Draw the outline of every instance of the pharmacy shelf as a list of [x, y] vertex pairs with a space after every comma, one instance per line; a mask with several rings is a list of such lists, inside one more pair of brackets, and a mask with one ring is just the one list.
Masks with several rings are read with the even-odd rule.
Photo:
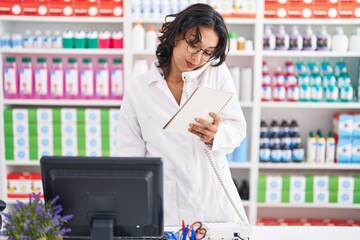
[[47, 16], [0, 16], [0, 21], [22, 22], [36, 22], [45, 23], [54, 22], [75, 23], [73, 24], [80, 23], [123, 23], [124, 21], [125, 20], [121, 17], [69, 17], [63, 16], [65, 17], [53, 16], [55, 17]]
[[301, 203], [303, 204], [297, 203], [259, 203], [258, 202], [257, 207], [264, 208], [315, 208], [320, 209], [318, 208], [338, 209], [360, 209], [360, 204], [343, 204], [331, 203], [327, 204], [319, 203]]
[[360, 19], [264, 19], [264, 24], [267, 25], [271, 24], [274, 25], [356, 25], [360, 24]]
[[[254, 51], [238, 51], [234, 52], [229, 52], [228, 55], [230, 57], [239, 57], [243, 56], [246, 57], [246, 56], [250, 57], [254, 57], [255, 53]], [[155, 51], [153, 50], [146, 50], [142, 51], [132, 51], [132, 55], [137, 56], [150, 56], [155, 57]]]
[[360, 171], [360, 164], [320, 164], [300, 163], [259, 163], [259, 168], [260, 170], [273, 169], [282, 170], [286, 169], [293, 170], [347, 170]]
[[38, 48], [40, 49], [32, 48], [5, 48], [1, 49], [0, 47], [0, 53], [5, 54], [46, 54], [67, 55], [120, 55], [124, 54], [124, 50], [122, 49], [77, 49], [73, 48], [71, 49], [63, 48], [59, 49], [53, 48]]
[[360, 52], [343, 52], [323, 51], [263, 51], [262, 55], [265, 57], [282, 57], [286, 58], [293, 57], [317, 57], [315, 58], [324, 57], [334, 57], [338, 58], [345, 57], [360, 57]]
[[262, 108], [277, 109], [275, 108], [292, 109], [360, 109], [360, 102], [309, 102], [261, 102], [260, 104]]
[[8, 166], [40, 166], [40, 162], [38, 161], [32, 161], [28, 160], [30, 161], [21, 161], [23, 162], [15, 161], [5, 161], [5, 165]]
[[240, 163], [233, 162], [229, 162], [229, 167], [232, 169], [250, 169], [251, 165], [250, 162]]
[[244, 108], [251, 108], [255, 105], [254, 104], [253, 102], [243, 102], [241, 101], [239, 102], [241, 107]]
[[67, 100], [57, 99], [38, 99], [40, 100], [34, 99], [5, 99], [3, 102], [4, 105], [19, 106], [65, 106], [70, 107], [68, 106], [75, 107], [73, 106], [100, 107], [120, 107], [121, 103], [121, 100], [99, 100], [89, 99], [83, 100], [71, 99]]
[[[238, 25], [236, 24], [250, 25], [254, 24], [255, 26], [256, 20], [255, 18], [224, 18], [226, 23], [227, 24], [231, 24]], [[161, 24], [165, 22], [165, 18], [157, 19], [145, 18], [141, 18], [137, 20], [131, 20], [129, 21], [133, 24], [136, 23], [155, 24]]]

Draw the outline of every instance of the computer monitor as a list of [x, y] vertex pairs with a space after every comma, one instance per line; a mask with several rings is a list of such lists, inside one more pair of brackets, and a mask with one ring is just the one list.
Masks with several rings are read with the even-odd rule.
[[67, 226], [72, 230], [64, 236], [70, 239], [80, 239], [105, 240], [123, 236], [134, 237], [161, 237], [164, 233], [163, 206], [163, 170], [161, 158], [129, 157], [57, 157], [45, 156], [40, 159], [43, 186], [45, 199], [49, 200], [59, 195], [59, 203], [63, 208], [62, 214], [72, 214], [73, 218], [69, 221]]

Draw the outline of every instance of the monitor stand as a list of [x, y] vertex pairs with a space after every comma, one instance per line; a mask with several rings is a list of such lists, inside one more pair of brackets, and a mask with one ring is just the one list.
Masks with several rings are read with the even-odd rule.
[[114, 222], [113, 217], [110, 216], [108, 217], [109, 218], [101, 216], [103, 217], [99, 218], [94, 217], [92, 221], [91, 232], [91, 240], [113, 240], [114, 236]]

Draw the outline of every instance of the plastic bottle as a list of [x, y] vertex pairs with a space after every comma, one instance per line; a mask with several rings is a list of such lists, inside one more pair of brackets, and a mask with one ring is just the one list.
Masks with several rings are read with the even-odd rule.
[[325, 98], [327, 102], [335, 102], [339, 100], [339, 91], [338, 87], [334, 84], [328, 84], [325, 89]]
[[274, 144], [271, 150], [271, 153], [270, 158], [271, 162], [280, 162], [281, 160], [282, 152], [279, 145], [278, 144]]
[[13, 34], [12, 35], [12, 48], [14, 48], [18, 49], [23, 47], [22, 43], [23, 39], [21, 34], [15, 33]]
[[53, 98], [63, 98], [64, 94], [64, 73], [63, 66], [61, 58], [53, 58], [50, 74], [50, 96]]
[[78, 98], [79, 94], [79, 70], [77, 60], [76, 58], [69, 58], [66, 66], [65, 73], [65, 97], [68, 98]]
[[[154, 19], [160, 19], [160, 0], [152, 0], [151, 9], [151, 18]], [[182, 0], [181, 2], [183, 2]]]
[[336, 79], [333, 73], [327, 73], [323, 75], [322, 84], [323, 82], [323, 87], [325, 87], [325, 88], [329, 85], [336, 85]]
[[354, 31], [352, 35], [350, 36], [349, 43], [349, 51], [356, 52], [360, 52], [360, 43], [359, 45], [360, 39], [360, 27], [357, 27]]
[[349, 75], [347, 71], [346, 73], [346, 70], [343, 70], [339, 75], [337, 80], [337, 84], [340, 89], [344, 86], [349, 85], [351, 84], [351, 80]]
[[230, 46], [229, 48], [229, 52], [236, 52], [237, 50], [237, 36], [235, 32], [231, 31], [230, 33], [229, 31], [229, 42]]
[[340, 88], [340, 100], [343, 102], [351, 102], [353, 100], [354, 94], [353, 87], [349, 84], [345, 85]]
[[79, 30], [74, 33], [74, 47], [80, 49], [78, 48], [82, 49], [86, 47], [86, 35], [85, 31]]
[[149, 25], [148, 30], [146, 33], [146, 50], [155, 52], [157, 47], [157, 34], [154, 29], [155, 29], [154, 25]]
[[303, 50], [308, 51], [312, 51], [316, 50], [316, 37], [313, 33], [311, 26], [307, 26], [305, 33], [303, 36]]
[[292, 31], [289, 37], [289, 50], [299, 51], [303, 49], [303, 38], [299, 32], [298, 28], [297, 26], [293, 26]]
[[304, 160], [304, 149], [302, 143], [296, 143], [293, 149], [292, 150], [292, 161], [295, 162], [303, 162]]
[[316, 157], [315, 162], [318, 163], [324, 163], [325, 161], [325, 152], [326, 148], [325, 139], [323, 136], [322, 132], [319, 129], [317, 132], [317, 138], [316, 140], [317, 144], [316, 153]]
[[19, 97], [22, 98], [32, 98], [33, 96], [33, 70], [31, 60], [31, 58], [27, 57], [23, 57], [22, 60], [19, 70]]
[[80, 94], [82, 98], [93, 98], [94, 96], [94, 69], [93, 65], [92, 60], [91, 58], [84, 58], [80, 72]]
[[150, 0], [142, 0], [142, 18], [148, 19], [149, 17], [150, 19], [151, 9], [151, 4]]
[[270, 26], [266, 26], [265, 28], [265, 32], [263, 38], [263, 50], [275, 50], [276, 44], [276, 39], [274, 34], [273, 34], [271, 29]]
[[318, 84], [315, 84], [311, 86], [311, 101], [314, 102], [319, 102], [323, 100], [323, 88], [322, 86]]
[[247, 181], [246, 180], [242, 180], [242, 183], [238, 191], [240, 196], [242, 200], [249, 200], [249, 196], [250, 192], [249, 191], [249, 185]]
[[296, 84], [291, 84], [287, 89], [287, 100], [292, 102], [296, 102], [300, 100], [300, 90], [298, 85]]
[[49, 94], [49, 80], [48, 67], [46, 58], [37, 58], [37, 62], [34, 69], [35, 75], [34, 79], [35, 91], [35, 97], [38, 98], [47, 98]]
[[5, 35], [1, 36], [1, 42], [0, 44], [1, 48], [11, 48], [12, 46], [12, 42], [11, 35], [9, 34], [3, 34]]
[[349, 46], [349, 41], [348, 37], [344, 34], [343, 28], [339, 27], [336, 28], [336, 33], [332, 38], [332, 51], [343, 52], [347, 51]]
[[98, 64], [96, 68], [95, 83], [95, 93], [97, 98], [108, 98], [109, 96], [110, 89], [109, 82], [109, 69], [107, 61], [108, 60], [104, 58], [100, 58], [98, 61]]
[[285, 144], [281, 146], [281, 162], [289, 162], [291, 161], [292, 153], [292, 152], [288, 145]]
[[23, 40], [23, 47], [26, 48], [33, 48], [33, 35], [31, 30], [26, 30], [25, 33]]
[[62, 35], [62, 44], [63, 48], [74, 48], [74, 33], [71, 31], [64, 31]]
[[52, 36], [52, 47], [55, 48], [62, 48], [62, 39], [61, 32], [59, 30], [55, 30]]
[[36, 30], [34, 35], [33, 42], [33, 47], [36, 48], [43, 48], [43, 38], [42, 31], [40, 30]]
[[299, 90], [300, 94], [299, 92], [299, 100], [302, 102], [306, 102], [311, 101], [311, 88], [309, 84], [301, 84]]
[[86, 34], [86, 48], [92, 49], [96, 49], [99, 48], [99, 36], [97, 31], [88, 31]]
[[145, 48], [145, 30], [142, 24], [140, 23], [136, 23], [132, 30], [132, 49], [135, 51], [143, 51]]
[[260, 145], [259, 156], [259, 161], [262, 162], [266, 162], [270, 161], [271, 151], [268, 144], [264, 143]]
[[326, 152], [325, 163], [334, 163], [335, 161], [335, 151], [336, 147], [335, 140], [333, 136], [332, 132], [329, 132], [328, 137], [326, 139]]
[[270, 124], [270, 133], [276, 133], [278, 136], [280, 129], [279, 124], [277, 120], [278, 119], [272, 119], [271, 123]]
[[279, 32], [275, 35], [276, 41], [276, 50], [288, 50], [289, 48], [289, 35], [287, 34], [283, 25], [280, 25], [278, 31]]
[[122, 49], [123, 47], [123, 32], [121, 31], [115, 31], [112, 33], [111, 40], [111, 48], [118, 48]]
[[111, 80], [110, 78], [111, 84], [111, 98], [120, 99], [123, 97], [124, 91], [123, 71], [123, 67], [122, 60], [123, 59], [117, 58], [113, 60], [113, 63], [111, 67]]
[[299, 125], [297, 121], [298, 120], [292, 119], [289, 126], [289, 133], [290, 137], [294, 137], [297, 132], [298, 134], [299, 130]]
[[316, 50], [319, 51], [328, 51], [330, 50], [332, 45], [331, 44], [331, 36], [328, 34], [325, 26], [323, 26], [320, 31], [320, 32], [317, 36], [317, 46]]
[[286, 145], [289, 149], [291, 147], [291, 143], [292, 141], [290, 137], [289, 132], [285, 132], [283, 136], [280, 139], [280, 145], [282, 146]]
[[317, 142], [315, 136], [314, 138], [314, 133], [311, 131], [310, 130], [307, 140], [307, 162], [310, 163], [314, 163], [316, 159], [317, 147]]
[[17, 69], [16, 58], [14, 57], [6, 57], [6, 61], [4, 65], [4, 73], [3, 77], [4, 81], [4, 97], [7, 98], [17, 98], [18, 96], [18, 86], [19, 82]]
[[131, 3], [131, 12], [132, 16], [134, 19], [138, 19], [142, 17], [142, 15], [141, 0], [132, 0]]
[[289, 125], [286, 119], [283, 119], [280, 124], [279, 131], [279, 137], [281, 137], [281, 138], [285, 136], [286, 133], [289, 133]]
[[43, 47], [46, 48], [52, 48], [52, 41], [51, 32], [50, 30], [46, 30], [43, 38]]

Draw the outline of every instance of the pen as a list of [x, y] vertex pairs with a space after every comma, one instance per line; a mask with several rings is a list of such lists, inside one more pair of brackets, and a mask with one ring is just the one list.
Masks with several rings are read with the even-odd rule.
[[191, 233], [191, 240], [196, 240], [196, 233], [194, 228], [192, 228]]
[[187, 225], [184, 230], [183, 233], [182, 240], [186, 240], [189, 228], [189, 225]]
[[185, 222], [183, 218], [182, 223], [182, 231], [184, 231], [185, 227]]

